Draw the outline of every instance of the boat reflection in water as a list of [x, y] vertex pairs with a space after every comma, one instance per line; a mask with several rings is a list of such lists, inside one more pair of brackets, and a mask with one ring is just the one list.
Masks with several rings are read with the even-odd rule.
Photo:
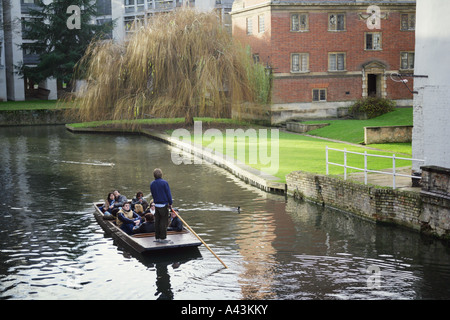
[[[115, 239], [114, 244], [118, 246], [119, 250], [122, 250], [122, 253], [125, 258], [135, 258], [149, 270], [153, 270], [156, 274], [155, 287], [154, 297], [155, 296], [157, 300], [174, 300], [174, 290], [171, 284], [171, 272], [183, 267], [183, 265], [195, 260], [201, 260], [202, 256], [197, 247], [176, 248], [159, 252], [145, 252], [140, 254], [136, 252], [132, 253], [123, 249]], [[148, 295], [146, 299], [149, 299]]]

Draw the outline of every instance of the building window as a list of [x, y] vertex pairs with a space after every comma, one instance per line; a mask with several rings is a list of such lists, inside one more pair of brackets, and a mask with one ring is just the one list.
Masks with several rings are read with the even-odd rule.
[[309, 54], [307, 53], [292, 53], [291, 56], [291, 72], [308, 72], [309, 70]]
[[143, 25], [145, 21], [144, 18], [144, 16], [126, 16], [128, 17], [124, 17], [124, 22], [126, 36], [134, 32], [138, 27]]
[[263, 33], [265, 30], [264, 15], [259, 15], [258, 18], [258, 31], [259, 33]]
[[415, 30], [415, 13], [408, 13], [404, 14], [401, 14], [401, 29], [402, 31]]
[[345, 14], [341, 13], [330, 13], [328, 16], [328, 30], [331, 31], [345, 31]]
[[366, 33], [365, 36], [365, 49], [368, 50], [382, 50], [381, 43], [381, 33]]
[[252, 29], [253, 29], [252, 23], [252, 19], [251, 17], [246, 19], [246, 23], [247, 35], [251, 35], [253, 33]]
[[346, 67], [345, 58], [346, 58], [346, 54], [344, 53], [329, 53], [329, 71], [345, 71]]
[[257, 54], [253, 54], [252, 56], [254, 63], [258, 63], [260, 62], [260, 58], [259, 54], [255, 53]]
[[295, 14], [291, 14], [291, 31], [308, 31], [309, 27], [308, 14], [304, 13], [293, 13]]
[[125, 12], [126, 13], [136, 12], [135, 11], [135, 1], [133, 0], [124, 0]]
[[313, 89], [312, 94], [312, 101], [315, 102], [326, 101], [327, 91], [326, 89]]
[[401, 52], [401, 60], [400, 69], [405, 70], [410, 70], [414, 69], [414, 56], [415, 56], [414, 52]]

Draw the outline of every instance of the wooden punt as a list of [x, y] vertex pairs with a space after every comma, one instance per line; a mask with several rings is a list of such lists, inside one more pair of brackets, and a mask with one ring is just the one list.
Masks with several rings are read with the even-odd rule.
[[104, 219], [104, 215], [100, 208], [105, 202], [95, 202], [94, 205], [95, 210], [94, 215], [97, 221], [106, 233], [110, 235], [121, 245], [140, 254], [151, 252], [155, 253], [166, 250], [172, 250], [176, 249], [183, 250], [200, 246], [202, 244], [197, 237], [192, 234], [192, 232], [184, 228], [182, 231], [167, 231], [167, 240], [170, 240], [169, 243], [163, 243], [155, 242], [155, 233], [145, 233], [133, 235], [129, 235], [116, 226], [115, 220], [110, 220]]

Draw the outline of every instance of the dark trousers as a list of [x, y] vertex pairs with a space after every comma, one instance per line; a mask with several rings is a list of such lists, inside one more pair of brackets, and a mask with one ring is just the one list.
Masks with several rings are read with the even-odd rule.
[[168, 207], [167, 205], [164, 207], [155, 207], [155, 212], [154, 216], [155, 224], [155, 238], [158, 239], [164, 240], [167, 236], [167, 232], [169, 213]]

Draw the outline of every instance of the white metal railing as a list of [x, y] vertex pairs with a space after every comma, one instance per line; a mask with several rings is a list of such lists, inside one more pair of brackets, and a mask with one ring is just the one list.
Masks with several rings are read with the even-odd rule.
[[[421, 179], [421, 176], [416, 176], [401, 174], [396, 171], [396, 160], [400, 160], [415, 161], [424, 162], [425, 160], [409, 158], [398, 157], [394, 154], [391, 156], [368, 154], [366, 150], [364, 153], [349, 151], [344, 148], [344, 150], [330, 148], [326, 145], [326, 174], [329, 175], [329, 165], [333, 165], [337, 166], [344, 167], [344, 180], [348, 179], [347, 178], [347, 168], [362, 171], [364, 171], [364, 183], [367, 184], [367, 175], [369, 172], [376, 173], [384, 174], [393, 176], [392, 185], [393, 189], [397, 188], [396, 187], [396, 176], [415, 178], [413, 179]], [[373, 157], [388, 158], [392, 159], [392, 172], [388, 172], [375, 170], [371, 170], [367, 168], [367, 156]], [[347, 154], [364, 155], [364, 168], [359, 168], [347, 165]], [[327, 160], [329, 159], [328, 152], [329, 150], [337, 151], [344, 153], [344, 164], [334, 163]]]

